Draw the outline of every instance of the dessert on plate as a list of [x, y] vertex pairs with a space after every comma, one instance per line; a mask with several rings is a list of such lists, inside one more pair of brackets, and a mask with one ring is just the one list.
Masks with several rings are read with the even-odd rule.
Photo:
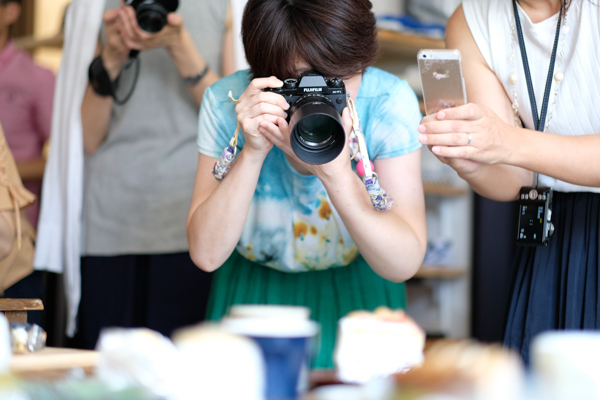
[[400, 372], [404, 372], [422, 363], [425, 340], [425, 332], [402, 310], [392, 310], [386, 307], [379, 307], [374, 312], [362, 311], [354, 311], [339, 320], [339, 332], [334, 357], [340, 380], [350, 383], [364, 383], [376, 378], [386, 377]]

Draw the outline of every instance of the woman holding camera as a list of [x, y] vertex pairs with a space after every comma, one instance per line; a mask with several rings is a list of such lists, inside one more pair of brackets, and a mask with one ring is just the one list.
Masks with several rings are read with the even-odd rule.
[[[205, 89], [224, 75], [233, 72], [233, 44], [227, 2], [215, 0], [182, 1], [178, 10], [167, 14], [163, 25], [149, 24], [159, 32], [151, 32], [144, 25], [149, 20], [139, 16], [144, 7], [177, 4], [172, 1], [129, 1], [134, 7], [117, 0], [106, 0], [103, 27], [95, 61], [90, 68], [91, 81], [87, 88], [81, 109], [84, 149], [87, 155], [85, 167], [86, 178], [83, 198], [81, 275], [82, 293], [78, 317], [78, 334], [81, 347], [93, 349], [101, 329], [108, 326], [136, 327], [145, 326], [169, 336], [174, 329], [202, 321], [212, 277], [196, 268], [189, 256], [185, 225], [195, 172], [195, 142], [199, 107]], [[99, 85], [101, 68], [117, 86], [117, 100]], [[131, 50], [139, 51], [135, 59], [131, 58]], [[158, 20], [156, 12], [151, 17]]]
[[[375, 19], [368, 0], [306, 2], [298, 0], [249, 0], [242, 22], [242, 34], [250, 72], [242, 71], [221, 80], [207, 90], [202, 104], [198, 138], [199, 154], [197, 175], [187, 229], [192, 259], [203, 270], [216, 271], [207, 316], [215, 320], [224, 315], [231, 304], [245, 303], [303, 305], [312, 308], [312, 317], [322, 325], [322, 344], [314, 368], [329, 368], [339, 318], [356, 309], [373, 309], [383, 304], [395, 308], [405, 306], [404, 281], [414, 275], [423, 260], [426, 247], [426, 233], [424, 199], [420, 171], [420, 145], [416, 138], [420, 113], [416, 97], [407, 84], [396, 77], [370, 66], [377, 56]], [[340, 77], [357, 108], [368, 151], [381, 185], [395, 201], [390, 211], [376, 211], [362, 181], [353, 169], [347, 139], [343, 151], [333, 161], [318, 165], [307, 164], [299, 159], [290, 146], [290, 126], [286, 120], [290, 107], [282, 96], [264, 89], [282, 87], [284, 78], [296, 78], [306, 71], [317, 71], [326, 78]], [[212, 174], [214, 164], [228, 145], [238, 123], [242, 131], [238, 143], [239, 153], [227, 175], [219, 183]], [[341, 114], [345, 132], [348, 136], [353, 123], [348, 108]], [[239, 100], [236, 106], [228, 97], [229, 90]]]
[[505, 333], [505, 344], [516, 349], [529, 363], [529, 345], [533, 337], [542, 331], [554, 329], [600, 329], [600, 308], [598, 304], [598, 291], [600, 231], [600, 161], [597, 154], [600, 143], [600, 115], [597, 110], [600, 81], [597, 71], [600, 64], [600, 51], [595, 40], [600, 30], [600, 8], [595, 2], [554, 0], [485, 1], [465, 0], [449, 21], [447, 27], [447, 48], [458, 48], [462, 52], [467, 96], [472, 104], [427, 116], [419, 128], [421, 143], [427, 144], [438, 158], [449, 165], [481, 195], [497, 201], [517, 201], [521, 187], [535, 186], [534, 172], [539, 173], [539, 187], [551, 187], [554, 191], [551, 219], [555, 229], [546, 246], [519, 247], [515, 261], [517, 270]]

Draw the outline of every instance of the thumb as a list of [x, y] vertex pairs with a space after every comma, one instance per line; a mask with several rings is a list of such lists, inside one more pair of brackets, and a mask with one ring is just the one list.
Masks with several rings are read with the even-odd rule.
[[117, 9], [112, 9], [105, 11], [103, 15], [103, 19], [105, 23], [110, 23], [114, 21], [119, 17], [119, 13], [120, 9], [116, 8]]
[[350, 112], [348, 107], [345, 107], [342, 113], [342, 121], [344, 129], [347, 135], [348, 134], [352, 131], [353, 121], [351, 117]]
[[175, 27], [179, 27], [183, 25], [183, 17], [180, 15], [176, 13], [169, 13], [167, 16], [167, 21], [168, 25]]

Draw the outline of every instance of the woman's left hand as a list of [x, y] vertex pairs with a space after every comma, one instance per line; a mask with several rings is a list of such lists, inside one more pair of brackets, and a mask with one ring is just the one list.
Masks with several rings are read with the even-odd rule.
[[493, 164], [508, 163], [511, 154], [515, 148], [513, 142], [513, 127], [507, 124], [490, 109], [486, 107], [474, 104], [469, 104], [462, 106], [444, 110], [424, 118], [418, 128], [420, 134], [419, 141], [423, 144], [427, 145], [436, 156], [448, 159], [463, 159], [485, 164]]
[[275, 124], [268, 121], [261, 121], [259, 125], [259, 131], [272, 143], [284, 151], [295, 165], [305, 170], [300, 173], [307, 172], [316, 176], [322, 180], [331, 177], [340, 176], [340, 173], [351, 171], [350, 152], [348, 145], [348, 138], [352, 128], [352, 118], [351, 120], [349, 109], [345, 108], [342, 114], [342, 120], [346, 136], [345, 145], [341, 153], [335, 159], [328, 163], [317, 165], [309, 164], [299, 159], [293, 151], [290, 144], [291, 130], [290, 126], [284, 118], [279, 117]]

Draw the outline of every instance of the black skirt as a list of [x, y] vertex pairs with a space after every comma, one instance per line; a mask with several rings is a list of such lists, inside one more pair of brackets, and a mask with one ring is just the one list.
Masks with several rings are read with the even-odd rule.
[[548, 330], [562, 330], [566, 329], [587, 330], [600, 329], [599, 257], [598, 250], [600, 246], [600, 194], [579, 192], [575, 193], [565, 193], [555, 192], [552, 207], [555, 231], [546, 247], [518, 247], [513, 266], [516, 270], [505, 333], [504, 344], [520, 352], [526, 364], [529, 364], [529, 351], [531, 342], [538, 333]]

